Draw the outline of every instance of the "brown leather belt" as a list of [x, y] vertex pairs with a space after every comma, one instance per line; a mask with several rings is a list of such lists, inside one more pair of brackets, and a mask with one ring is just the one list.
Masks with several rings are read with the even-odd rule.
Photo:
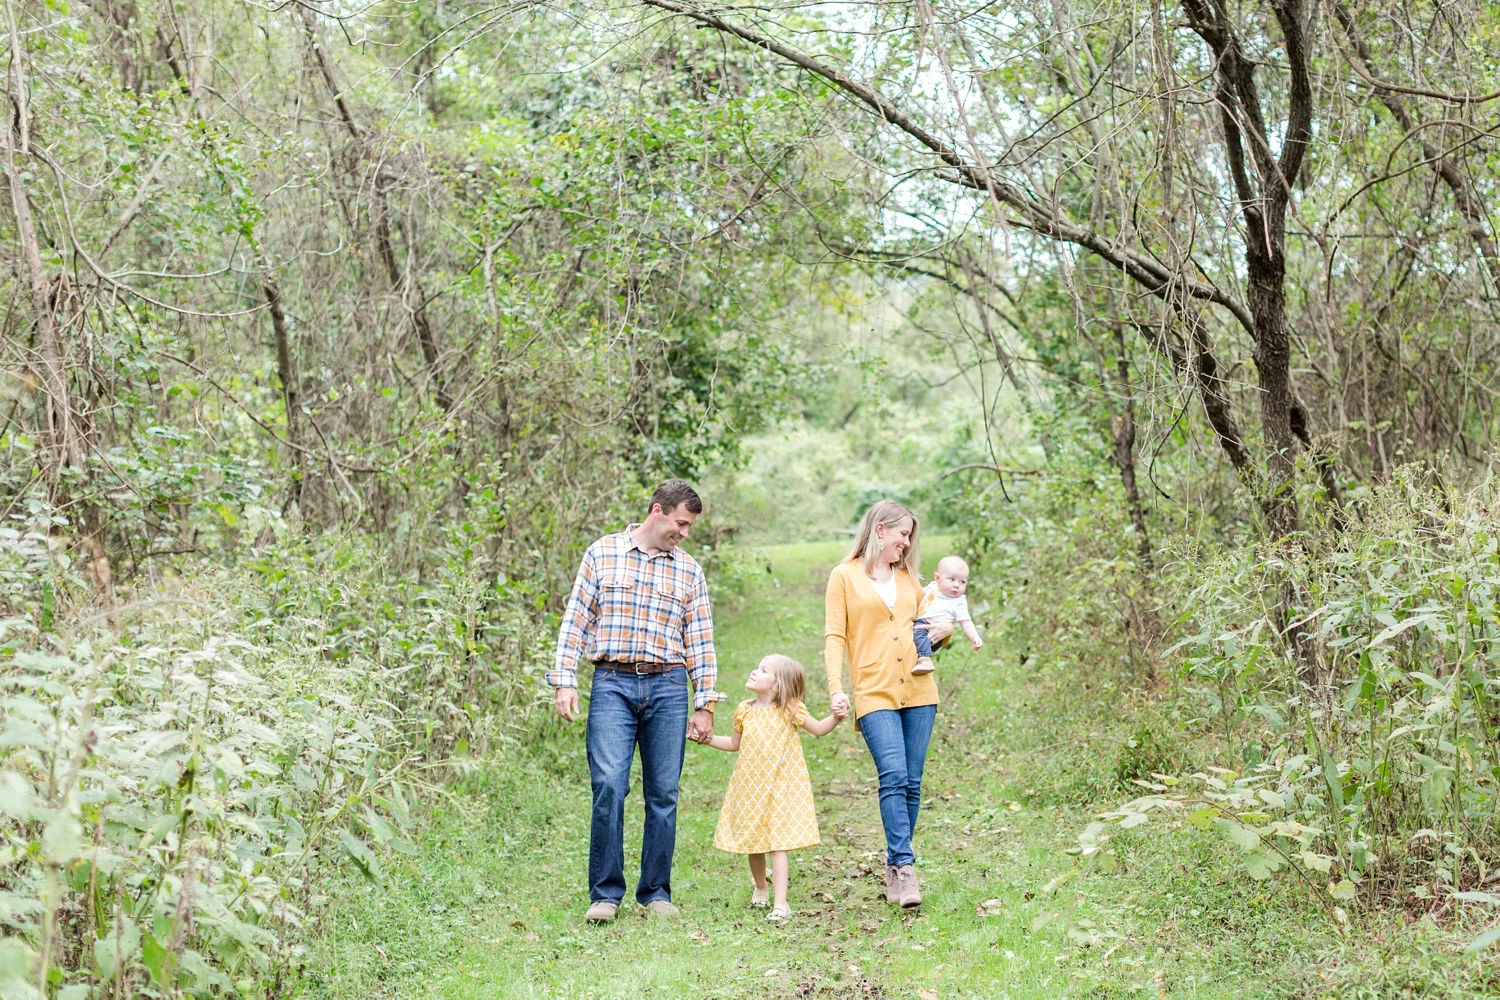
[[594, 663], [595, 668], [639, 675], [648, 675], [665, 673], [683, 665], [651, 662], [628, 663], [616, 661], [601, 660]]

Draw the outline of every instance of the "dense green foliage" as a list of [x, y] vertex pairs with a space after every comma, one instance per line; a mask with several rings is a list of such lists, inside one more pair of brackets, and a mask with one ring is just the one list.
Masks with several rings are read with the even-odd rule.
[[[1226, 927], [1253, 913], [1236, 955], [1276, 939], [1275, 912], [1364, 967], [1360, 927], [1408, 973], [1430, 945], [1465, 978], [1500, 939], [1500, 697], [1492, 447], [1497, 389], [1496, 10], [1484, 4], [1048, 3], [701, 7], [673, 0], [536, 5], [52, 1], [6, 5], [0, 452], [0, 995], [281, 995], [355, 980], [306, 976], [305, 963], [366, 888], [413, 876], [426, 810], [461, 775], [484, 793], [522, 773], [578, 778], [576, 749], [548, 718], [542, 674], [580, 546], [631, 518], [661, 476], [693, 477], [710, 501], [694, 542], [721, 607], [769, 600], [766, 545], [833, 538], [875, 497], [899, 496], [971, 558], [974, 601], [1006, 669], [978, 674], [1059, 701], [1051, 715], [1008, 714], [1004, 737], [953, 737], [975, 761], [974, 793], [1045, 799], [1068, 836], [1028, 848], [1053, 853], [1044, 889], [1186, 895], [1208, 886]], [[1161, 898], [1067, 925], [1080, 950], [1177, 920]], [[1034, 753], [1032, 787], [1015, 790], [1000, 757]], [[800, 603], [773, 622], [800, 642], [809, 613]], [[1220, 886], [1260, 884], [1254, 904]], [[1127, 981], [1097, 969], [1088, 989]]]

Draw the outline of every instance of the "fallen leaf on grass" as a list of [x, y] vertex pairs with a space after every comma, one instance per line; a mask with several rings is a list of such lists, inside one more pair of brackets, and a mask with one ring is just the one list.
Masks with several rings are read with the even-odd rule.
[[919, 988], [917, 992], [920, 1000], [938, 1000], [939, 995], [936, 991], [923, 988]]
[[512, 928], [517, 929], [524, 930], [525, 926], [523, 922], [518, 920], [513, 921], [508, 925]]
[[523, 939], [529, 943], [539, 943], [541, 939], [536, 933], [527, 933]]
[[996, 898], [992, 898], [977, 904], [975, 910], [976, 916], [982, 919], [998, 915], [1002, 912], [1004, 905], [1003, 900]]
[[689, 934], [689, 938], [694, 941], [704, 944], [709, 944], [711, 940], [709, 935], [705, 933], [702, 929], [697, 929]]

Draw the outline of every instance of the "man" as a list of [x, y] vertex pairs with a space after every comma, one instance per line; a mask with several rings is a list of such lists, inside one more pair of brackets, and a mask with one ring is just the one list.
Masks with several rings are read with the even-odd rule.
[[[595, 668], [585, 734], [593, 798], [589, 861], [590, 922], [607, 922], [617, 915], [626, 888], [623, 855], [623, 815], [635, 747], [641, 750], [645, 814], [637, 901], [655, 916], [676, 916], [670, 890], [679, 782], [687, 738], [702, 743], [713, 736], [713, 705], [726, 697], [715, 690], [716, 666], [708, 588], [700, 565], [678, 547], [703, 509], [702, 500], [687, 482], [671, 478], [655, 488], [645, 521], [599, 539], [586, 550], [561, 623], [554, 669], [545, 678], [555, 689], [555, 711], [570, 722], [579, 714], [577, 671], [580, 659], [592, 660]], [[694, 712], [689, 720], [688, 678], [692, 678]]]

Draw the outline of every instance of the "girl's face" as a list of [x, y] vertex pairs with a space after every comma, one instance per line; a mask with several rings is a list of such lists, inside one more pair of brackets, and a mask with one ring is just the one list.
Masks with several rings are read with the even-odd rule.
[[763, 663], [757, 665], [749, 676], [745, 685], [747, 689], [759, 695], [769, 695], [773, 693], [776, 687], [776, 679], [773, 673]]
[[876, 524], [875, 531], [880, 553], [880, 562], [887, 564], [894, 564], [899, 562], [910, 545], [910, 540], [913, 527], [913, 518], [907, 515], [893, 525]]

